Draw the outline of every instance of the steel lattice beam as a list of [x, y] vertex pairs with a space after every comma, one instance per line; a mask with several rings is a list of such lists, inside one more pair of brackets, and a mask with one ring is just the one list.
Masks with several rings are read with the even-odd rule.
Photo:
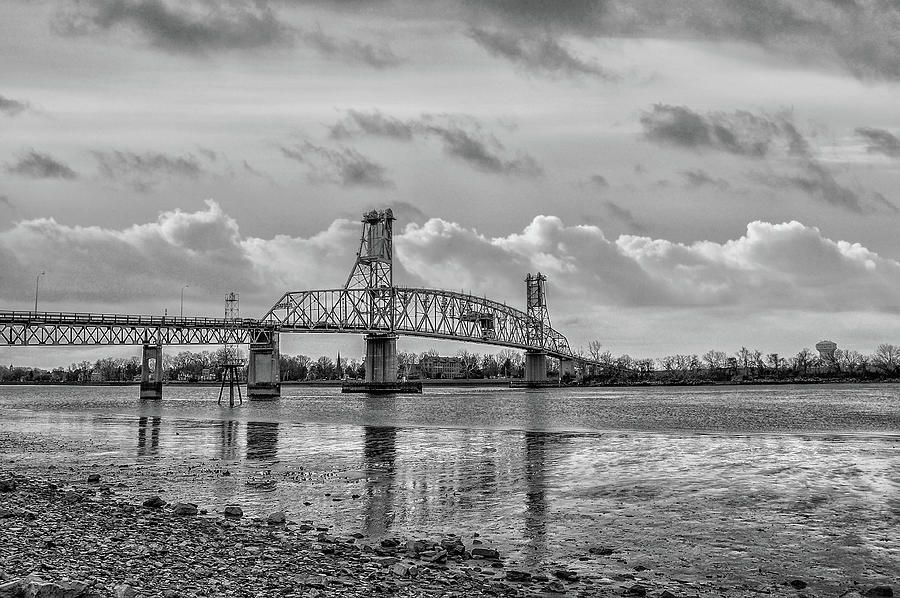
[[[540, 350], [557, 357], [574, 358], [565, 337], [554, 329], [537, 323], [523, 311], [485, 298], [448, 291], [420, 288], [393, 287], [377, 289], [334, 289], [287, 292], [260, 321], [281, 332], [377, 333], [384, 332], [498, 345], [527, 350]], [[535, 326], [541, 327], [540, 334], [534, 334]]]
[[[334, 289], [287, 292], [262, 319], [220, 319], [77, 313], [0, 311], [0, 346], [57, 345], [130, 345], [153, 344], [182, 345], [238, 344], [264, 341], [273, 333], [392, 333], [496, 345], [525, 350], [540, 350], [553, 356], [575, 359], [564, 336], [552, 328], [534, 320], [525, 312], [485, 298], [435, 289], [394, 287], [373, 289]], [[539, 334], [535, 334], [535, 326], [540, 327]]]
[[228, 320], [222, 319], [52, 312], [30, 312], [0, 311], [0, 345], [12, 346], [51, 345], [140, 345], [145, 344], [190, 345], [237, 344], [254, 342], [271, 334], [271, 328], [251, 319]]

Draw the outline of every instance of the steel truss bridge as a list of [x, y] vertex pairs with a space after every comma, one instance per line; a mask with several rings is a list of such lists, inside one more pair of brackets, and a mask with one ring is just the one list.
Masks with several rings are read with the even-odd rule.
[[392, 214], [390, 209], [363, 214], [360, 244], [355, 263], [344, 288], [288, 292], [260, 319], [178, 317], [87, 313], [0, 311], [0, 346], [95, 345], [142, 345], [160, 347], [164, 345], [251, 345], [251, 376], [254, 370], [254, 351], [268, 350], [276, 365], [261, 365], [265, 377], [271, 370], [271, 384], [277, 384], [278, 333], [365, 333], [367, 349], [366, 366], [368, 383], [371, 370], [382, 371], [372, 380], [385, 382], [396, 369], [396, 336], [407, 335], [495, 345], [526, 351], [526, 376], [539, 380], [546, 370], [544, 361], [547, 356], [584, 364], [597, 365], [573, 353], [565, 336], [551, 326], [544, 288], [546, 276], [527, 274], [525, 311], [483, 297], [436, 289], [398, 287], [393, 284]]

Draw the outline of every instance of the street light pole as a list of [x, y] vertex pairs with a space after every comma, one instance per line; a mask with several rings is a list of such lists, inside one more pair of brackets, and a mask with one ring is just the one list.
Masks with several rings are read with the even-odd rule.
[[181, 292], [181, 300], [180, 313], [180, 317], [183, 317], [184, 292], [184, 290], [190, 286], [191, 285], [187, 284], [182, 287]]
[[41, 276], [45, 275], [45, 271], [42, 270], [36, 277], [35, 295], [34, 310], [35, 314], [38, 309], [38, 301], [39, 285], [39, 281]]

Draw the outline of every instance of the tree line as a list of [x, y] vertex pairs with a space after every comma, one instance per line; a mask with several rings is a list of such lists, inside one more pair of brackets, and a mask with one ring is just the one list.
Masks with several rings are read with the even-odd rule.
[[[674, 354], [656, 358], [635, 358], [626, 354], [618, 356], [603, 348], [599, 341], [592, 341], [586, 349], [575, 351], [575, 355], [599, 363], [598, 367], [586, 367], [583, 373], [587, 382], [612, 383], [655, 382], [666, 383], [741, 380], [777, 380], [811, 378], [834, 378], [875, 379], [900, 376], [900, 345], [884, 343], [878, 345], [872, 354], [863, 354], [854, 350], [835, 350], [833, 362], [806, 348], [788, 356], [742, 347], [732, 353], [712, 349], [703, 354]], [[108, 382], [134, 381], [141, 373], [141, 361], [138, 356], [125, 358], [106, 357], [93, 361], [83, 361], [50, 370], [29, 367], [0, 365], [0, 381], [83, 382], [98, 378]], [[342, 378], [361, 379], [365, 376], [364, 362], [357, 357], [342, 358], [341, 362], [324, 355], [314, 359], [307, 356], [282, 354], [279, 359], [281, 381], [334, 380]], [[458, 368], [456, 377], [472, 379], [503, 378], [521, 378], [524, 374], [524, 355], [518, 351], [503, 349], [495, 353], [477, 353], [461, 350], [453, 357]], [[221, 364], [228, 359], [244, 360], [244, 354], [230, 355], [222, 348], [215, 351], [184, 351], [163, 357], [163, 376], [170, 380], [195, 381], [217, 379]], [[428, 357], [441, 357], [435, 349], [419, 353], [398, 351], [398, 377], [429, 377], [428, 372], [417, 367]], [[548, 359], [548, 375], [552, 377], [559, 373], [559, 360]]]
[[842, 378], [875, 379], [900, 375], [900, 346], [887, 343], [879, 344], [871, 355], [853, 350], [836, 349], [833, 360], [824, 358], [808, 348], [801, 349], [798, 353], [786, 356], [743, 347], [732, 353], [712, 349], [703, 354], [675, 354], [657, 358], [633, 358], [628, 355], [615, 356], [609, 350], [603, 350], [600, 341], [592, 341], [586, 351], [578, 352], [584, 357], [600, 363], [600, 367], [589, 373], [596, 380], [606, 382], [631, 382], [650, 381], [673, 382], [821, 378]]

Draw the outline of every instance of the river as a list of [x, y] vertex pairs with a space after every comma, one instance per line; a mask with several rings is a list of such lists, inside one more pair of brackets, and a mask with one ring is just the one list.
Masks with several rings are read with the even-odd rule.
[[348, 534], [357, 532], [373, 537], [456, 533], [499, 548], [510, 564], [529, 568], [555, 563], [578, 569], [595, 566], [598, 559], [622, 568], [646, 567], [676, 578], [751, 587], [800, 576], [827, 593], [856, 582], [900, 579], [900, 386], [885, 384], [516, 390], [497, 388], [426, 388], [423, 395], [383, 396], [343, 395], [335, 388], [285, 387], [280, 401], [245, 403], [233, 409], [216, 405], [217, 387], [165, 387], [163, 401], [139, 401], [136, 387], [0, 386], [0, 456], [4, 468], [62, 478], [101, 470], [106, 483], [124, 482], [117, 491], [136, 498], [160, 491], [169, 501], [193, 501], [214, 514], [227, 504], [240, 504], [249, 517], [283, 509], [291, 520], [311, 520]]

